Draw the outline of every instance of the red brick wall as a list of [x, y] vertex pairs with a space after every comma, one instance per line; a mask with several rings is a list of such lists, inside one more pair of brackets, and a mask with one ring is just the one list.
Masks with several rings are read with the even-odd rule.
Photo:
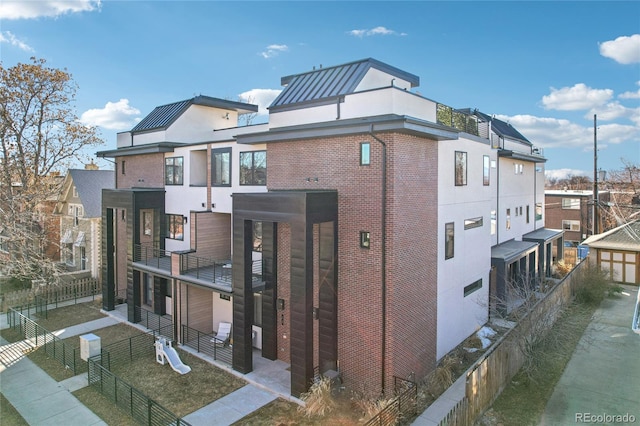
[[[285, 189], [333, 189], [338, 191], [339, 228], [338, 255], [338, 347], [340, 367], [346, 380], [374, 392], [379, 392], [381, 381], [382, 338], [381, 219], [382, 147], [368, 135], [268, 144], [268, 186], [270, 190]], [[379, 134], [388, 146], [387, 277], [387, 325], [386, 386], [391, 387], [391, 375], [406, 376], [413, 372], [419, 375], [431, 370], [435, 364], [436, 334], [436, 272], [437, 150], [434, 142], [400, 134]], [[282, 279], [289, 271], [288, 251], [279, 246], [279, 295], [289, 286]], [[371, 166], [359, 166], [360, 142], [371, 142]], [[371, 232], [371, 244], [369, 250], [359, 246], [359, 231]]]
[[[146, 188], [151, 187], [156, 188], [164, 186], [164, 154], [160, 153], [152, 154], [121, 157], [116, 157], [116, 188], [123, 188], [142, 187]], [[125, 162], [124, 175], [122, 172], [122, 162]]]

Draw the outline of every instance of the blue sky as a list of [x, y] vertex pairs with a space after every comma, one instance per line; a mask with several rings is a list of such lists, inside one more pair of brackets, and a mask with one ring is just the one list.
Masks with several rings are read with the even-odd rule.
[[128, 130], [156, 106], [187, 99], [199, 94], [234, 100], [251, 100], [265, 108], [281, 89], [280, 77], [310, 70], [315, 66], [330, 66], [372, 57], [419, 76], [421, 85], [414, 90], [424, 96], [456, 108], [472, 107], [509, 121], [535, 145], [544, 148], [547, 173], [555, 176], [593, 174], [593, 114], [598, 116], [598, 167], [607, 171], [623, 168], [623, 159], [640, 166], [640, 2], [538, 2], [504, 1], [491, 2], [383, 1], [326, 2], [298, 1], [64, 1], [3, 0], [0, 4], [0, 57], [5, 68], [34, 57], [46, 59], [48, 66], [68, 69], [78, 86], [76, 112], [85, 123], [97, 125], [106, 144], [92, 151], [115, 148], [116, 132]]

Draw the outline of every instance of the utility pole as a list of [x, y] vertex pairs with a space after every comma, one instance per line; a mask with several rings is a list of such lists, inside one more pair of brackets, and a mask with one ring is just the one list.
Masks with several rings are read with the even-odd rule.
[[598, 198], [598, 182], [597, 159], [597, 116], [598, 115], [594, 114], [594, 161], [593, 194], [593, 235], [599, 234], [599, 229]]

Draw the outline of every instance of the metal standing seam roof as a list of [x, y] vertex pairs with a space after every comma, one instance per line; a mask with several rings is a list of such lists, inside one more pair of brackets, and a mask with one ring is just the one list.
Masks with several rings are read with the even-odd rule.
[[491, 123], [491, 128], [494, 132], [500, 136], [513, 138], [527, 143], [527, 144], [531, 145], [531, 142], [510, 124], [501, 120], [478, 111], [475, 111], [475, 114], [484, 120]]
[[157, 107], [134, 127], [131, 132], [136, 132], [166, 128], [171, 124], [192, 105], [199, 105], [219, 108], [233, 110], [240, 112], [258, 112], [258, 105], [244, 103], [220, 99], [202, 95], [193, 98]]
[[326, 68], [322, 68], [304, 73], [282, 77], [281, 83], [285, 88], [269, 107], [271, 109], [292, 104], [336, 97], [352, 93], [370, 68], [375, 68], [410, 82], [413, 88], [419, 84], [419, 77], [373, 59], [369, 58], [363, 60]]

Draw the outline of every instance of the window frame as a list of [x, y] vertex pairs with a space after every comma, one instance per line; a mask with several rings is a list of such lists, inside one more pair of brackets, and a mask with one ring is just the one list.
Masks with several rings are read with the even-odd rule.
[[487, 155], [483, 155], [483, 186], [490, 186], [490, 156]]
[[483, 279], [481, 278], [464, 287], [463, 290], [464, 297], [466, 297], [475, 292], [481, 289], [483, 284]]
[[470, 218], [464, 220], [464, 229], [467, 230], [480, 227], [483, 227], [483, 216], [478, 217]]
[[[184, 184], [184, 156], [176, 156], [174, 157], [165, 157], [164, 176], [165, 186], [179, 186]], [[181, 162], [178, 166], [176, 163], [178, 160]], [[171, 174], [168, 173], [168, 170], [172, 170]], [[173, 164], [169, 164], [170, 161]], [[169, 177], [169, 176], [171, 176], [171, 181]], [[179, 173], [175, 172], [179, 171]]]
[[563, 197], [561, 201], [561, 205], [563, 210], [580, 210], [581, 201], [580, 198], [577, 198]]
[[[370, 142], [361, 142], [360, 145], [360, 165], [363, 166], [369, 166], [371, 163], [371, 146]], [[365, 149], [366, 146], [366, 151]]]
[[468, 183], [467, 175], [467, 171], [468, 157], [467, 152], [463, 151], [455, 151], [454, 158], [454, 182], [455, 186], [466, 186]]
[[359, 236], [360, 234], [359, 245], [360, 243], [360, 248], [369, 249], [370, 249], [371, 240], [370, 231], [360, 231]]
[[[581, 228], [581, 222], [578, 220], [562, 220], [562, 228], [564, 231], [575, 232], [580, 232]], [[568, 225], [568, 227], [565, 226]]]
[[455, 255], [455, 222], [449, 222], [445, 224], [445, 260], [452, 259]]
[[[219, 148], [211, 150], [211, 185], [214, 187], [228, 187], [232, 186], [232, 178], [233, 174], [232, 169], [232, 147], [227, 147], [225, 148]], [[227, 154], [228, 158], [227, 168], [226, 173], [227, 183], [222, 183], [216, 182], [217, 172], [216, 165], [217, 167], [216, 156], [221, 154]]]
[[[166, 238], [180, 241], [184, 241], [184, 220], [185, 216], [177, 214], [166, 214]], [[174, 227], [172, 233], [172, 225], [175, 227], [178, 223], [182, 232], [179, 234]], [[175, 236], [180, 235], [179, 239]]]
[[[266, 186], [267, 182], [267, 150], [258, 150], [256, 151], [250, 151], [240, 152], [239, 159], [239, 184], [242, 186]], [[263, 182], [256, 179], [256, 163], [255, 158], [256, 154], [264, 154], [264, 177]], [[246, 182], [243, 173], [243, 167], [247, 168], [246, 167], [243, 162], [243, 157], [250, 155], [251, 157], [251, 167], [249, 167], [250, 173], [250, 182]]]

